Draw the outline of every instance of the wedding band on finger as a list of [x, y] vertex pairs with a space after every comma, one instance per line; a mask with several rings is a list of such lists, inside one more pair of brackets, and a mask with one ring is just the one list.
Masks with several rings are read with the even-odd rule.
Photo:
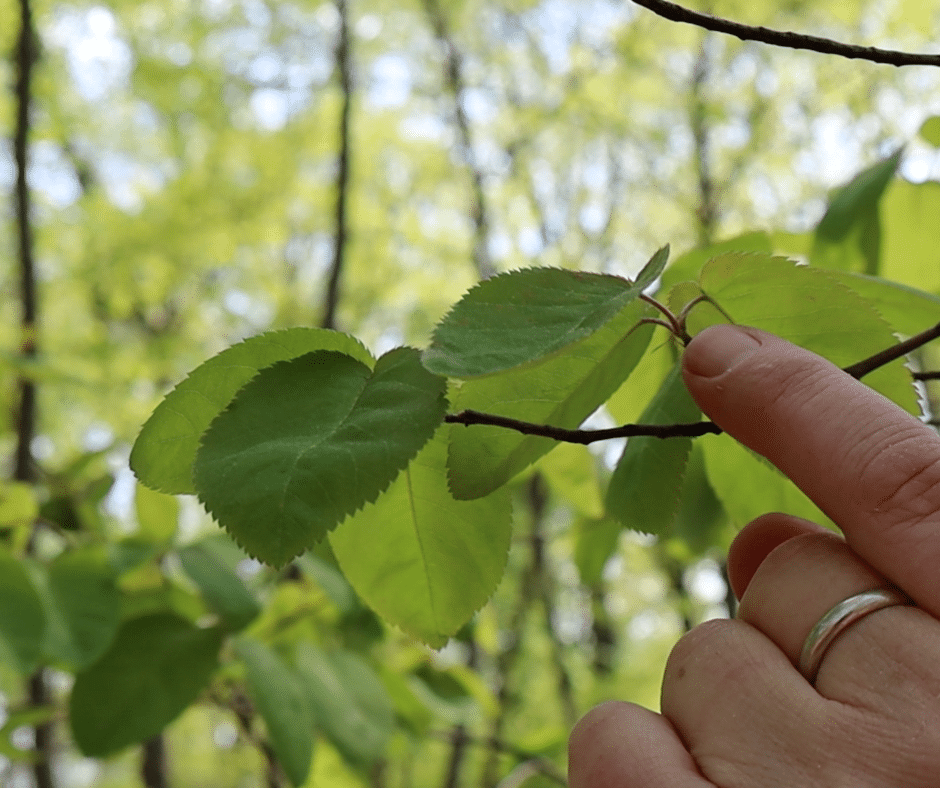
[[909, 598], [900, 592], [890, 588], [878, 588], [853, 595], [839, 602], [823, 615], [807, 636], [802, 649], [798, 665], [799, 670], [809, 683], [814, 684], [824, 655], [834, 640], [850, 626], [871, 613], [892, 606], [908, 606], [914, 604]]

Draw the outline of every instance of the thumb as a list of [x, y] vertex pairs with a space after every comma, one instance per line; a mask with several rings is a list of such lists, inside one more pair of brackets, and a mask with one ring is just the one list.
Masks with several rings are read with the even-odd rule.
[[844, 532], [846, 540], [856, 553], [935, 615], [940, 615], [940, 590], [935, 578], [940, 559], [940, 438], [932, 429], [820, 356], [758, 329], [719, 324], [700, 333], [689, 343], [684, 356], [684, 380], [701, 410], [733, 437], [767, 458], [798, 485]]

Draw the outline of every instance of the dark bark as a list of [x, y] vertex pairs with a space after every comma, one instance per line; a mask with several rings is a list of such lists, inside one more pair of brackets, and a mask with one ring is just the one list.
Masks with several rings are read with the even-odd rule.
[[336, 64], [342, 96], [339, 131], [339, 147], [335, 187], [336, 197], [334, 216], [334, 241], [333, 258], [328, 278], [325, 302], [321, 325], [325, 328], [335, 329], [337, 325], [336, 315], [340, 298], [340, 289], [349, 237], [348, 216], [351, 152], [351, 107], [353, 95], [352, 65], [350, 48], [349, 15], [347, 0], [336, 0], [340, 23], [336, 48]]
[[159, 734], [142, 743], [141, 777], [146, 788], [169, 788], [166, 745], [164, 736]]

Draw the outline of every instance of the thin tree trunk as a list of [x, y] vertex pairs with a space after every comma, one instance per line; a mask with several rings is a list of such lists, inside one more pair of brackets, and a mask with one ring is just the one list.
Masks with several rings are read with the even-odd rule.
[[[13, 145], [16, 174], [14, 193], [14, 204], [19, 263], [20, 294], [21, 358], [25, 361], [34, 360], [38, 354], [37, 333], [38, 307], [31, 206], [27, 175], [28, 171], [33, 69], [38, 55], [36, 45], [37, 37], [29, 0], [19, 0], [20, 30], [14, 52], [16, 74], [14, 88], [16, 115]], [[17, 384], [18, 402], [13, 476], [16, 481], [32, 483], [36, 474], [31, 448], [36, 428], [36, 389], [34, 381], [22, 375]], [[52, 722], [45, 722], [35, 726], [34, 733], [36, 760], [32, 769], [36, 788], [54, 788], [55, 784], [52, 764], [54, 743]], [[45, 707], [51, 700], [43, 669], [39, 668], [28, 680], [27, 692], [30, 706]]]
[[349, 15], [347, 0], [335, 0], [340, 22], [336, 50], [336, 61], [342, 97], [339, 132], [339, 150], [337, 163], [333, 258], [328, 281], [321, 327], [335, 329], [337, 324], [336, 315], [340, 298], [340, 287], [343, 270], [345, 266], [349, 232], [347, 212], [350, 182], [351, 139], [350, 122], [353, 87], [349, 27]]
[[470, 122], [463, 105], [465, 89], [461, 55], [451, 35], [446, 18], [438, 0], [424, 0], [424, 5], [435, 34], [445, 54], [445, 81], [454, 98], [455, 108], [455, 120], [465, 162], [469, 171], [471, 182], [471, 217], [474, 227], [473, 261], [479, 278], [485, 279], [494, 275], [496, 271], [489, 254], [488, 246], [489, 226], [489, 214], [481, 169], [475, 157]]

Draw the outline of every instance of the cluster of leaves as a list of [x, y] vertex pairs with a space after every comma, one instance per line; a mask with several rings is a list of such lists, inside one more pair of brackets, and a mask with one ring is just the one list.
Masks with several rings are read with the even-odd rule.
[[[658, 313], [645, 293], [658, 287], [691, 335], [718, 321], [760, 326], [844, 365], [893, 345], [895, 333], [914, 333], [917, 318], [937, 315], [939, 299], [850, 270], [825, 270], [772, 255], [766, 235], [752, 234], [714, 249], [684, 257], [666, 270], [668, 249], [656, 253], [636, 279], [548, 268], [523, 269], [495, 277], [473, 287], [438, 325], [426, 351], [400, 347], [375, 359], [353, 336], [308, 327], [265, 333], [228, 349], [203, 364], [167, 396], [144, 427], [131, 455], [131, 466], [144, 484], [168, 493], [195, 493], [213, 516], [251, 556], [279, 567], [328, 537], [339, 568], [362, 598], [387, 621], [432, 646], [442, 646], [492, 594], [503, 572], [512, 526], [507, 484], [558, 444], [553, 439], [492, 425], [445, 425], [447, 410], [472, 411], [573, 430], [617, 393], [646, 355], [659, 359], [658, 389], [638, 421], [648, 425], [696, 422], [702, 417], [682, 385], [675, 342], [650, 346]], [[676, 522], [686, 503], [713, 494], [713, 484], [701, 473], [686, 474], [693, 447], [692, 438], [631, 438], [612, 473], [606, 495], [606, 513], [623, 527], [660, 535], [691, 525]], [[879, 247], [871, 241], [880, 199], [900, 162], [897, 153], [859, 176], [834, 199], [813, 240], [813, 257], [852, 253], [854, 232], [868, 271], [877, 270]], [[873, 372], [868, 384], [912, 413], [920, 412], [910, 375], [899, 360]], [[729, 468], [728, 452], [742, 454], [737, 463], [754, 460], [724, 440], [703, 448], [706, 468], [713, 445]], [[708, 539], [708, 524], [700, 522], [692, 539]]]

